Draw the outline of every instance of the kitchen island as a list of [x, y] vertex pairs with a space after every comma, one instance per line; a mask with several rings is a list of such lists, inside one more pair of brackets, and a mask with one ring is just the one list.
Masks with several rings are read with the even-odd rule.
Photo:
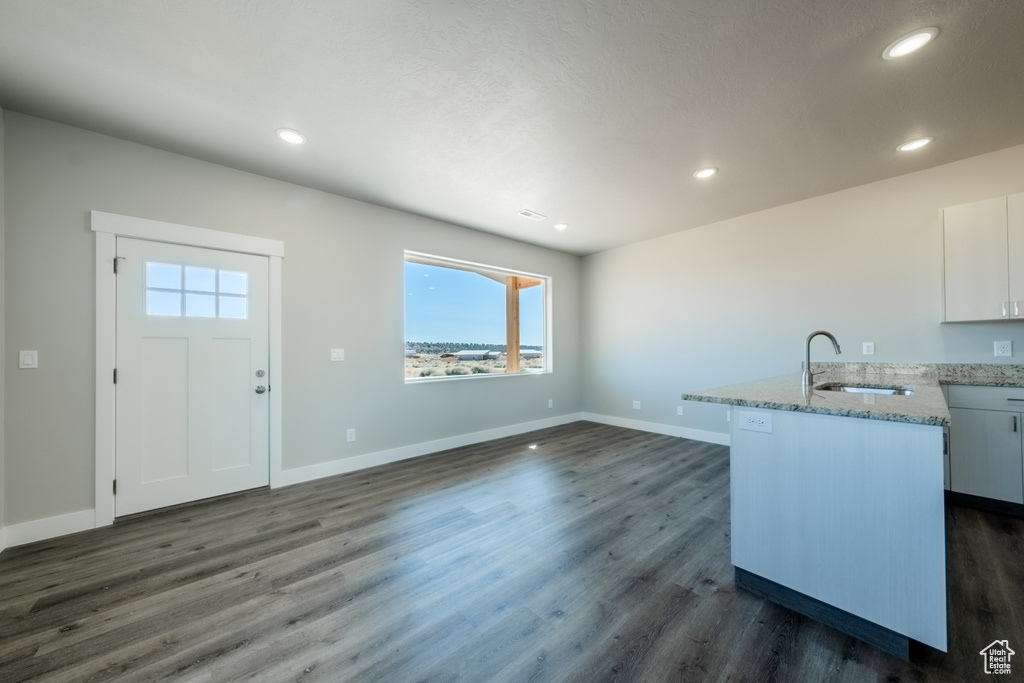
[[[925, 376], [851, 373], [835, 370], [815, 373], [814, 389], [804, 392], [798, 374], [682, 395], [684, 400], [733, 404], [730, 441], [731, 551], [737, 585], [832, 626], [907, 660], [914, 641], [945, 652], [947, 648], [943, 427], [949, 424], [949, 415], [938, 378]], [[910, 395], [876, 395], [823, 390], [830, 385], [900, 388]]]

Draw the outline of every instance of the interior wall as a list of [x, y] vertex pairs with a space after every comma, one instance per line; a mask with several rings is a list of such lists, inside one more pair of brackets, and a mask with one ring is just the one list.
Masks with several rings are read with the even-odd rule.
[[[842, 361], [1020, 363], [1024, 352], [1024, 322], [942, 324], [941, 207], [1024, 191], [1024, 145], [997, 152], [638, 243], [586, 257], [582, 266], [583, 318], [583, 411], [625, 420], [643, 420], [671, 428], [728, 432], [725, 406], [681, 402], [680, 393], [800, 371], [806, 336], [820, 328], [834, 333], [843, 348]], [[828, 340], [817, 339], [812, 346], [812, 360], [836, 360]], [[993, 341], [1014, 341], [1014, 358], [993, 358]], [[875, 342], [876, 355], [862, 356], [862, 342]], [[727, 173], [708, 182], [728, 184]], [[633, 410], [632, 401], [641, 401], [641, 410]]]
[[5, 480], [5, 442], [6, 438], [4, 393], [2, 389], [5, 383], [5, 371], [8, 364], [6, 351], [4, 330], [6, 289], [5, 284], [6, 274], [5, 265], [5, 216], [4, 167], [5, 111], [0, 107], [0, 359], [4, 359], [0, 364], [0, 551], [6, 546], [4, 530], [5, 522], [6, 485]]
[[[285, 241], [283, 320], [283, 457], [285, 470], [355, 457], [475, 432], [527, 423], [580, 412], [579, 313], [579, 258], [243, 172], [8, 111], [5, 155], [7, 198], [7, 347], [39, 349], [39, 370], [7, 373], [7, 524], [47, 518], [94, 507], [94, 238], [89, 227], [89, 210], [96, 210]], [[407, 249], [552, 276], [554, 373], [405, 385], [403, 377], [404, 333], [403, 251]], [[329, 349], [345, 348], [345, 362], [330, 362]], [[356, 428], [357, 441], [346, 443], [347, 428]]]

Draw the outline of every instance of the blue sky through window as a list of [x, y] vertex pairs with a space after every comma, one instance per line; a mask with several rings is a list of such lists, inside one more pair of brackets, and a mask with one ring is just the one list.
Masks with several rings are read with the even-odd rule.
[[[505, 285], [477, 273], [405, 261], [405, 339], [410, 342], [451, 342], [497, 344], [505, 344]], [[539, 346], [543, 345], [543, 286], [520, 290], [520, 345]]]

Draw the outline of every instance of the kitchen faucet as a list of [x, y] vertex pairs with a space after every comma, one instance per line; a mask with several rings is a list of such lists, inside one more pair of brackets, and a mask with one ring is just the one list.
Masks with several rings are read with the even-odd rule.
[[835, 352], [837, 355], [841, 354], [840, 346], [834, 336], [830, 333], [824, 330], [820, 330], [811, 333], [807, 338], [805, 348], [805, 359], [802, 377], [802, 386], [805, 391], [811, 388], [813, 384], [813, 375], [810, 368], [810, 348], [811, 340], [815, 337], [821, 335], [828, 337], [831, 341], [834, 347]]

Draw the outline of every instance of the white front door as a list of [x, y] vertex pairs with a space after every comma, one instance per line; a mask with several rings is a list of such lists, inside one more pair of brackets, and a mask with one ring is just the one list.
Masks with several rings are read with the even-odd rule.
[[117, 237], [115, 511], [120, 516], [261, 486], [269, 484], [269, 444], [268, 261], [267, 257]]

